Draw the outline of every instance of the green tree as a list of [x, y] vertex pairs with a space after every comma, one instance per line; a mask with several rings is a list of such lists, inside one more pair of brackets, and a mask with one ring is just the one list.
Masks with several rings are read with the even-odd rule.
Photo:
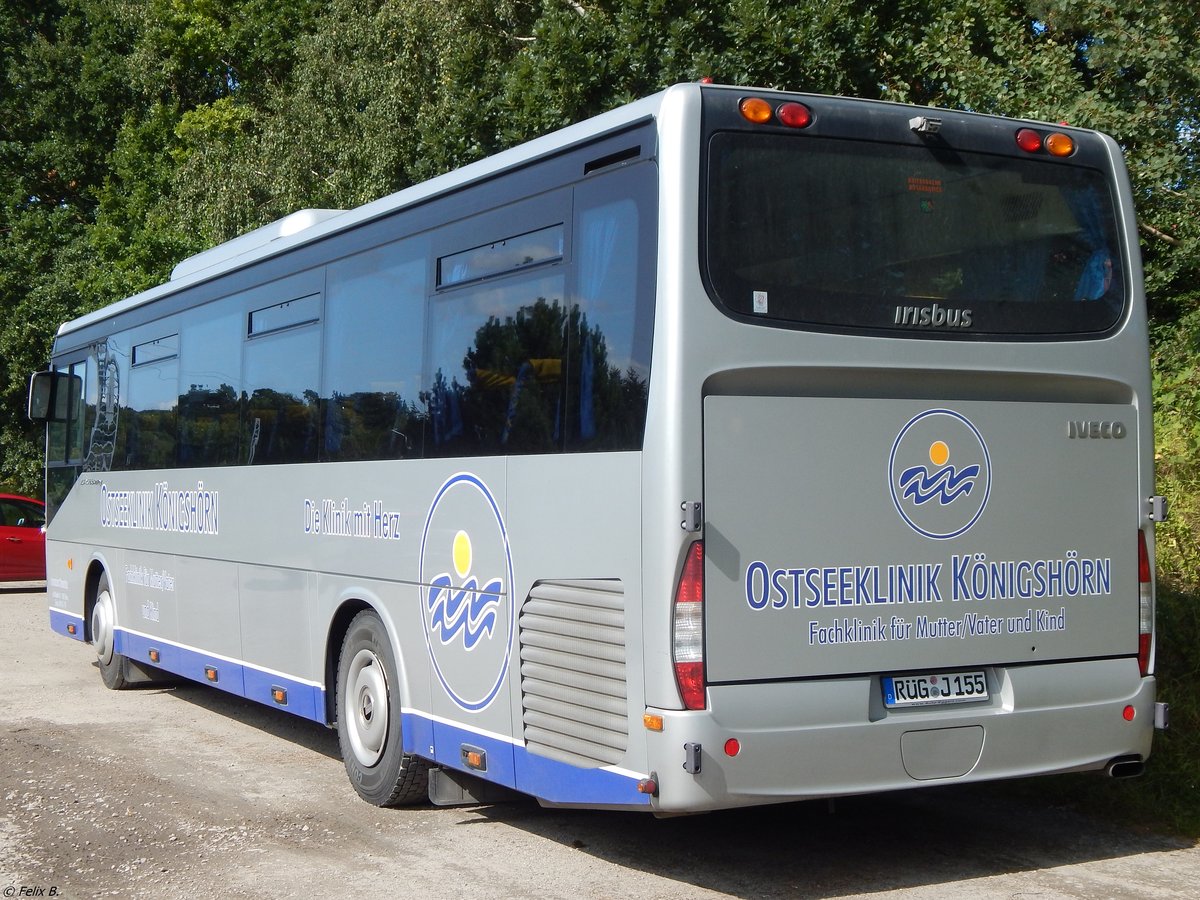
[[81, 308], [77, 289], [92, 264], [89, 251], [89, 228], [94, 220], [107, 169], [106, 160], [120, 125], [120, 110], [130, 99], [129, 89], [120, 76], [120, 60], [132, 41], [118, 22], [99, 14], [105, 7], [103, 0], [65, 0], [59, 4], [31, 1], [0, 5], [0, 61], [4, 81], [0, 93], [0, 305], [0, 445], [3, 479], [28, 492], [40, 492], [41, 432], [26, 421], [24, 410], [30, 372], [43, 367], [56, 326]]
[[164, 280], [174, 262], [209, 242], [175, 212], [171, 199], [176, 171], [189, 146], [229, 134], [253, 115], [254, 104], [291, 72], [293, 38], [310, 25], [320, 0], [245, 0], [223, 3], [176, 0], [5, 0], [0, 5], [0, 257], [0, 479], [30, 493], [39, 491], [40, 430], [26, 422], [23, 409], [29, 374], [44, 365], [58, 323]]

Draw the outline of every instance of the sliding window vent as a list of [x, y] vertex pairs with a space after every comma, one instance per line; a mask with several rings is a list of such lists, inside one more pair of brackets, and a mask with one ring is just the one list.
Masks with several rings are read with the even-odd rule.
[[593, 768], [618, 763], [624, 756], [628, 738], [628, 715], [626, 699], [624, 597], [620, 580], [591, 580], [587, 581], [541, 582], [535, 585], [523, 606], [519, 621], [524, 736], [529, 752], [582, 767]]

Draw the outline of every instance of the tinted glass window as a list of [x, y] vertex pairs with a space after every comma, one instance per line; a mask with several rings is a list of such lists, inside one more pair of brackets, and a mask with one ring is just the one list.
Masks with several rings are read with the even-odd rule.
[[299, 325], [317, 322], [320, 316], [320, 296], [315, 294], [252, 311], [249, 316], [248, 327], [248, 335], [259, 335]]
[[386, 459], [423, 455], [423, 406], [420, 398], [422, 358], [424, 339], [423, 315], [428, 267], [428, 242], [420, 237], [372, 250], [330, 265], [328, 269], [325, 332], [325, 380], [323, 422], [324, 458], [347, 460]]
[[565, 275], [560, 267], [529, 276], [512, 276], [441, 294], [430, 299], [426, 390], [421, 395], [428, 412], [426, 456], [447, 456], [554, 451], [562, 445], [561, 412], [563, 366], [566, 350]]
[[895, 328], [927, 327], [950, 333], [1042, 334], [1101, 332], [1115, 324], [1125, 304], [1125, 282], [1111, 196], [1103, 173], [1068, 163], [861, 141], [725, 132], [711, 137], [707, 177], [706, 262], [708, 279], [720, 301], [733, 312], [756, 318], [801, 324]]
[[438, 260], [438, 285], [442, 287], [463, 283], [492, 275], [501, 274], [545, 262], [561, 259], [564, 252], [564, 228], [559, 224], [446, 256]]
[[183, 317], [180, 366], [179, 431], [179, 462], [180, 466], [227, 465], [241, 462], [240, 445], [240, 420], [241, 358], [244, 333], [244, 318], [239, 308], [233, 308], [226, 304], [224, 309], [214, 304], [191, 311]]
[[133, 349], [132, 365], [137, 366], [178, 356], [179, 346], [178, 335], [170, 335], [136, 345]]
[[125, 436], [123, 462], [123, 468], [151, 468], [170, 467], [176, 464], [178, 381], [178, 358], [130, 367], [123, 431]]
[[654, 251], [656, 234], [654, 169], [647, 164], [591, 178], [575, 189], [575, 249], [576, 275], [573, 296], [579, 321], [573, 328], [575, 350], [572, 357], [572, 389], [568, 392], [569, 430], [567, 449], [640, 449], [645, 422], [653, 322]]
[[313, 324], [249, 339], [246, 344], [244, 361], [245, 405], [242, 432], [242, 446], [245, 450], [245, 464], [307, 462], [317, 459], [320, 338], [320, 330]]

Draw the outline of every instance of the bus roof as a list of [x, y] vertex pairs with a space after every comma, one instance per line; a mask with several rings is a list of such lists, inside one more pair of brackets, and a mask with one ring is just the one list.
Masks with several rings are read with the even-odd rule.
[[532, 140], [347, 211], [323, 209], [301, 210], [184, 260], [175, 266], [169, 281], [60, 325], [58, 338], [98, 322], [145, 305], [184, 289], [371, 221], [568, 148], [572, 146], [655, 116], [668, 93], [699, 88], [698, 84], [676, 86]]
[[[62, 324], [57, 332], [59, 338], [205, 282], [413, 206], [520, 167], [604, 135], [656, 117], [669, 97], [704, 90], [742, 91], [752, 93], [785, 93], [777, 90], [735, 85], [702, 85], [698, 83], [683, 83], [498, 153], [347, 211], [322, 209], [301, 210], [179, 262], [167, 282]], [[962, 111], [938, 109], [938, 116], [996, 119], [1000, 117]], [[920, 108], [888, 101], [853, 99], [847, 102], [877, 106], [903, 106], [909, 109]], [[1020, 118], [1004, 120], [1011, 122], [1034, 121]], [[787, 92], [795, 96], [816, 96], [811, 94]], [[1088, 130], [1059, 125], [1071, 131]]]

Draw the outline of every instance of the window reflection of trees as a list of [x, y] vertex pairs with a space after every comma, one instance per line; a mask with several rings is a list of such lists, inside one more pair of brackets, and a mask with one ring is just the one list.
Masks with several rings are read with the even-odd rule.
[[[515, 271], [479, 275], [468, 283], [434, 287], [430, 262], [443, 247], [470, 246], [502, 219], [488, 216], [383, 244], [327, 264], [321, 294], [305, 294], [301, 300], [260, 308], [277, 290], [255, 288], [255, 315], [304, 308], [303, 320], [247, 335], [246, 302], [187, 311], [181, 316], [179, 362], [142, 390], [130, 383], [130, 400], [122, 405], [113, 464], [116, 468], [292, 463], [640, 449], [646, 417], [652, 319], [653, 170], [645, 167], [582, 183], [559, 195], [554, 209], [539, 199], [538, 215], [570, 215], [570, 224], [541, 230], [557, 236], [556, 248]], [[166, 366], [154, 360], [145, 370]]]
[[122, 469], [315, 461], [320, 442], [326, 459], [361, 460], [637, 449], [641, 445], [648, 391], [644, 370], [611, 364], [606, 336], [579, 307], [540, 297], [509, 315], [489, 315], [477, 328], [456, 370], [436, 369], [427, 388], [410, 401], [396, 391], [335, 392], [326, 399], [310, 388], [300, 394], [264, 386], [240, 394], [226, 382], [213, 389], [192, 384], [171, 408], [126, 409], [119, 427]]
[[491, 316], [478, 328], [473, 345], [466, 350], [461, 371], [450, 375], [439, 369], [429, 390], [420, 393], [428, 412], [432, 446], [428, 455], [447, 456], [486, 453], [536, 453], [591, 449], [630, 449], [639, 447], [646, 406], [647, 384], [632, 368], [626, 374], [608, 363], [607, 343], [599, 327], [591, 327], [577, 304], [568, 309], [561, 303], [540, 298], [507, 317]]

